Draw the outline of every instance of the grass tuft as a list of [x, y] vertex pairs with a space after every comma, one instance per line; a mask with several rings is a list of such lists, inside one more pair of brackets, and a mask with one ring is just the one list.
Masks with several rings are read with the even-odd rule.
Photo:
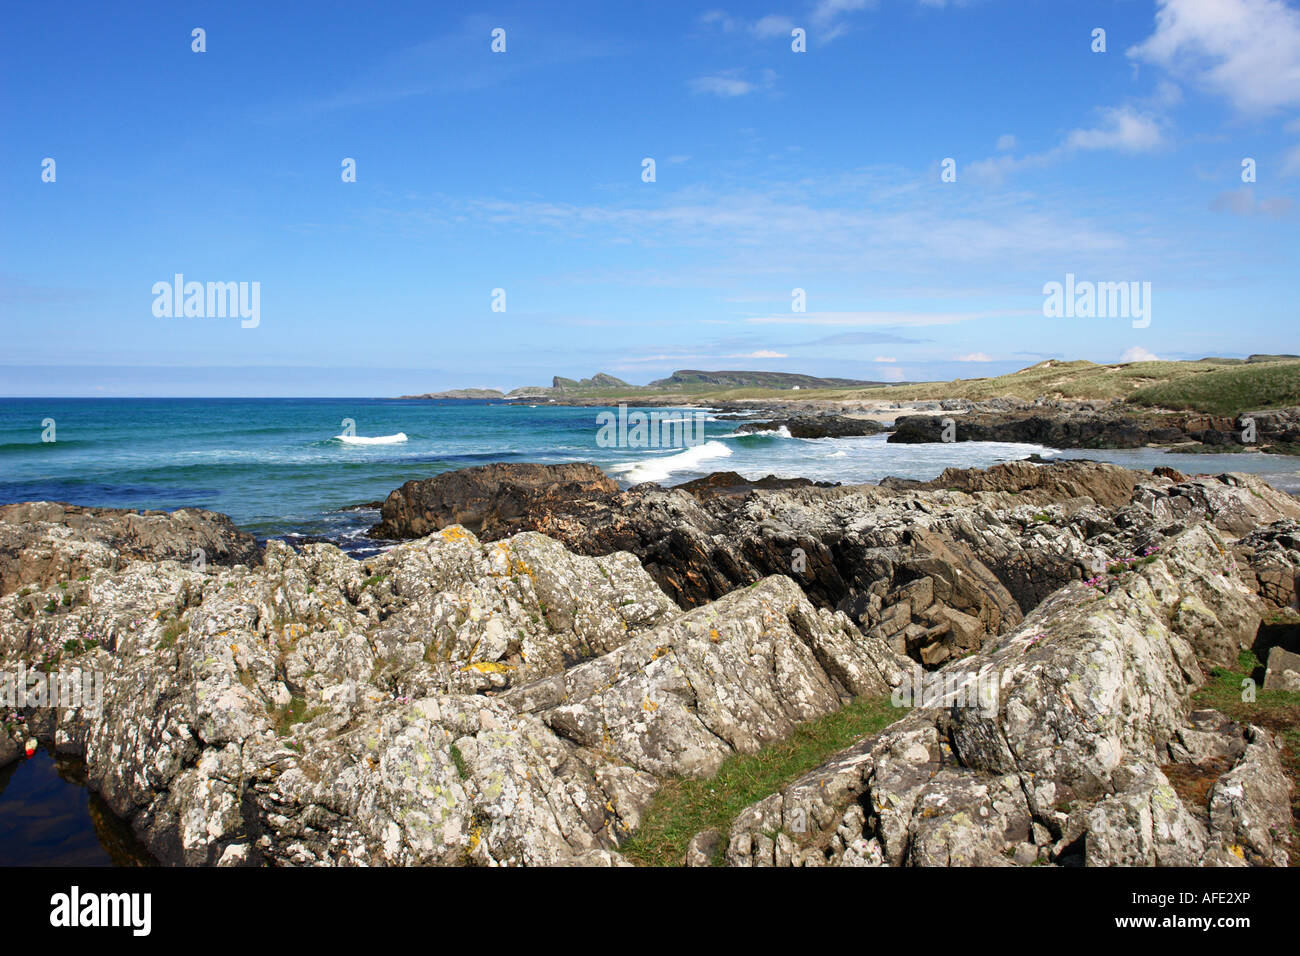
[[751, 804], [778, 791], [866, 735], [878, 732], [906, 715], [906, 709], [893, 706], [887, 695], [878, 697], [860, 697], [834, 713], [799, 725], [790, 737], [752, 754], [736, 754], [728, 758], [710, 779], [675, 778], [666, 782], [644, 815], [640, 828], [619, 848], [629, 861], [646, 866], [682, 866], [686, 848], [694, 834], [714, 826], [726, 834], [735, 817]]

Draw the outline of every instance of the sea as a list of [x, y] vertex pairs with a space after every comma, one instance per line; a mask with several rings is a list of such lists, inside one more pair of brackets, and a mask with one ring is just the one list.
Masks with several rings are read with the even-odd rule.
[[[493, 402], [378, 399], [52, 399], [0, 398], [0, 502], [43, 500], [137, 509], [203, 508], [226, 513], [241, 527], [261, 538], [326, 539], [360, 559], [390, 545], [365, 535], [380, 515], [375, 504], [405, 481], [490, 462], [593, 462], [623, 486], [651, 480], [667, 487], [723, 469], [753, 479], [768, 475], [871, 484], [889, 476], [929, 480], [948, 467], [984, 467], [1037, 454], [1046, 458], [1090, 458], [1145, 470], [1164, 464], [1186, 473], [1244, 471], [1258, 474], [1280, 489], [1300, 494], [1300, 459], [1259, 454], [1189, 455], [1158, 449], [1064, 451], [1016, 443], [888, 444], [883, 436], [809, 440], [792, 438], [783, 431], [739, 435], [737, 414], [702, 407], [665, 409], [659, 415], [699, 423], [689, 448], [620, 447], [601, 426], [616, 409]], [[136, 864], [149, 861], [84, 789], [73, 758], [42, 754], [0, 771], [0, 864], [56, 865], [62, 862]], [[21, 819], [38, 820], [40, 826], [6, 826]]]

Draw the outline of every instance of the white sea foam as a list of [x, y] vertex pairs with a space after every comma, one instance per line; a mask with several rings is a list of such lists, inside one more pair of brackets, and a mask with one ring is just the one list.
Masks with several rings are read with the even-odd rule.
[[622, 476], [629, 482], [638, 483], [649, 481], [663, 482], [676, 472], [695, 470], [701, 462], [716, 458], [729, 457], [732, 453], [731, 449], [719, 441], [711, 440], [703, 444], [688, 448], [677, 454], [660, 458], [654, 458], [639, 462], [629, 462], [615, 465], [609, 470]]
[[769, 437], [791, 439], [793, 437], [786, 426], [783, 425], [774, 430], [765, 430], [746, 432], [736, 431], [720, 437], [726, 438]]
[[369, 437], [343, 434], [335, 436], [336, 440], [346, 444], [357, 445], [382, 445], [403, 443], [408, 440], [407, 436], [403, 431], [392, 435]]

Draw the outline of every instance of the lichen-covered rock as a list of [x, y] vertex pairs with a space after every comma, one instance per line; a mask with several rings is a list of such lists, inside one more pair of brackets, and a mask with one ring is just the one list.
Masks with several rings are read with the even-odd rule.
[[1292, 824], [1290, 809], [1291, 784], [1283, 773], [1280, 760], [1281, 745], [1273, 736], [1259, 728], [1251, 727], [1245, 730], [1247, 747], [1232, 769], [1220, 777], [1210, 793], [1209, 813], [1211, 833], [1236, 856], [1250, 863], [1283, 866], [1287, 865], [1286, 843]]
[[[1090, 579], [1114, 563], [1135, 559], [1192, 524], [1206, 522], [1235, 535], [1270, 521], [1294, 519], [1300, 505], [1253, 476], [1231, 475], [1172, 480], [1101, 463], [1018, 461], [983, 469], [950, 469], [933, 482], [887, 481], [880, 486], [817, 487], [805, 482], [758, 482], [742, 487], [743, 493], [718, 493], [739, 476], [717, 475], [668, 490], [647, 483], [619, 493], [595, 487], [554, 494], [486, 535], [490, 537], [529, 527], [558, 538], [571, 550], [592, 555], [624, 550], [637, 556], [654, 579], [682, 608], [696, 607], [774, 574], [793, 577], [818, 607], [843, 610], [865, 630], [932, 669], [978, 650], [989, 639], [1017, 626], [1025, 613], [1068, 582]], [[911, 585], [929, 578], [925, 602], [912, 600]], [[1271, 570], [1258, 583], [1283, 588]], [[482, 499], [490, 508], [495, 490]]]
[[[572, 546], [529, 531], [485, 543], [456, 524], [359, 563], [331, 546], [268, 544], [256, 563], [141, 559], [101, 533], [62, 527], [41, 509], [40, 560], [16, 565], [27, 584], [0, 600], [0, 670], [78, 668], [104, 676], [103, 707], [28, 707], [0, 745], [0, 763], [19, 755], [30, 737], [86, 758], [87, 780], [165, 862], [198, 865], [621, 864], [618, 844], [638, 827], [664, 777], [709, 775], [728, 756], [774, 744], [857, 695], [895, 695], [900, 720], [742, 812], [727, 832], [693, 840], [687, 862], [774, 865], [1261, 864], [1285, 859], [1289, 788], [1270, 734], [1187, 706], [1207, 667], [1277, 642], [1287, 573], [1296, 567], [1289, 505], [1241, 476], [1179, 480], [1072, 462], [1068, 467], [1022, 464], [993, 476], [949, 474], [955, 488], [833, 488], [789, 484], [731, 494], [640, 489], [521, 511], [513, 505], [556, 486], [502, 492], [492, 522], [545, 524]], [[187, 520], [152, 519], [160, 547], [180, 547]], [[1225, 538], [1248, 520], [1266, 523], [1234, 543]], [[1205, 787], [1182, 791], [1192, 767]]]
[[250, 799], [263, 823], [253, 846], [266, 861], [291, 865], [612, 864], [621, 819], [591, 770], [535, 718], [520, 714], [498, 701], [459, 695], [427, 698], [374, 708], [356, 727], [340, 733], [329, 724], [308, 729], [294, 749], [262, 750], [251, 774]]
[[1149, 484], [1134, 492], [1133, 503], [1152, 513], [1160, 523], [1178, 522], [1185, 525], [1204, 519], [1232, 536], [1242, 536], [1280, 519], [1300, 520], [1300, 500], [1273, 488], [1258, 477], [1239, 473], [1230, 473], [1161, 486]]
[[1086, 817], [1085, 858], [1088, 866], [1194, 866], [1201, 863], [1207, 848], [1207, 830], [1185, 807], [1163, 773], [1148, 764], [1124, 765], [1122, 773], [1116, 774], [1116, 792], [1102, 797], [1084, 811]]
[[616, 844], [634, 828], [659, 782], [640, 770], [556, 736], [542, 721], [483, 694], [561, 672], [579, 660], [606, 654], [680, 612], [628, 554], [582, 557], [533, 532], [486, 545], [456, 526], [361, 564], [328, 545], [309, 545], [299, 552], [273, 540], [258, 569], [157, 562], [96, 569], [85, 581], [0, 601], [0, 662], [63, 669], [72, 664], [105, 675], [102, 708], [29, 708], [31, 732], [67, 751], [85, 755], [88, 783], [133, 826], [160, 860], [191, 865], [293, 864], [618, 863]]
[[[1159, 555], [1112, 575], [1105, 587], [1072, 584], [1053, 595], [993, 646], [927, 676], [929, 686], [955, 689], [937, 705], [923, 692], [920, 707], [881, 733], [862, 740], [794, 783], [743, 811], [731, 827], [726, 859], [731, 865], [993, 864], [1079, 861], [1099, 865], [1215, 865], [1279, 859], [1280, 822], [1289, 816], [1288, 785], [1274, 762], [1276, 745], [1265, 731], [1251, 728], [1244, 743], [1232, 722], [1189, 716], [1188, 697], [1203, 682], [1197, 651], [1208, 657], [1237, 648], [1258, 618], [1259, 601], [1224, 562], [1225, 543], [1215, 529], [1199, 524], [1169, 541]], [[1159, 767], [1173, 760], [1211, 757], [1229, 757], [1234, 765], [1215, 784], [1206, 823], [1186, 807]]]
[[75, 579], [98, 569], [116, 570], [132, 560], [173, 560], [187, 564], [254, 565], [261, 554], [254, 536], [236, 528], [228, 516], [200, 509], [181, 509], [171, 512], [94, 508], [45, 501], [0, 505], [0, 596], [27, 586], [45, 588], [61, 580]]
[[582, 746], [596, 748], [651, 774], [702, 776], [712, 772], [732, 752], [750, 752], [788, 736], [796, 724], [835, 711], [849, 695], [885, 693], [902, 682], [909, 662], [899, 660], [884, 643], [863, 636], [843, 614], [815, 609], [791, 579], [777, 576], [661, 624], [602, 657], [509, 693], [505, 699], [526, 711], [537, 713], [556, 732]]

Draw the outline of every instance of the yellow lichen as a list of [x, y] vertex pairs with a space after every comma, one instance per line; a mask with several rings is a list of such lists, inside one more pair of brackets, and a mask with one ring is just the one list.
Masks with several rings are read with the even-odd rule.
[[471, 670], [482, 673], [505, 673], [512, 669], [511, 665], [504, 664], [497, 662], [481, 661], [471, 663], [466, 665], [461, 668], [462, 671]]

